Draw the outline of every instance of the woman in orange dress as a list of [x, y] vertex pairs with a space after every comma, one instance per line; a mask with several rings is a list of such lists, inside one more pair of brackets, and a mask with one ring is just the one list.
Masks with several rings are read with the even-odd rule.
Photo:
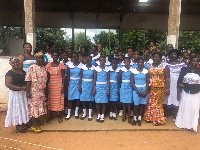
[[149, 122], [153, 122], [154, 125], [165, 124], [164, 112], [163, 105], [165, 95], [169, 95], [170, 91], [169, 87], [169, 80], [170, 74], [168, 66], [165, 66], [162, 62], [161, 64], [162, 56], [160, 53], [154, 53], [153, 56], [153, 63], [148, 66], [149, 73], [150, 77], [150, 90], [148, 95], [149, 95], [147, 104], [146, 109], [144, 116], [144, 120], [148, 121]]
[[63, 115], [64, 105], [64, 83], [65, 69], [66, 69], [63, 63], [61, 63], [58, 61], [59, 53], [56, 51], [52, 51], [51, 53], [53, 60], [53, 62], [51, 62], [46, 65], [47, 71], [48, 71], [50, 75], [48, 87], [48, 108], [50, 111], [50, 120], [53, 119], [53, 111], [55, 111], [59, 113], [58, 123], [59, 121], [59, 123], [63, 122], [63, 118], [62, 120]]

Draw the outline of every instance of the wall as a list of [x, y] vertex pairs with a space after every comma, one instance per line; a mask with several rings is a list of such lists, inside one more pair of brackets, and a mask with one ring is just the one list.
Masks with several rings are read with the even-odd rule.
[[23, 46], [24, 40], [19, 38], [18, 39], [11, 37], [6, 37], [6, 43], [7, 47], [10, 52], [10, 56], [20, 56], [18, 55], [23, 54]]
[[0, 107], [7, 107], [8, 100], [9, 96], [9, 90], [5, 85], [5, 75], [11, 68], [10, 64], [9, 63], [9, 58], [11, 57], [0, 57], [0, 65], [1, 63], [0, 68]]

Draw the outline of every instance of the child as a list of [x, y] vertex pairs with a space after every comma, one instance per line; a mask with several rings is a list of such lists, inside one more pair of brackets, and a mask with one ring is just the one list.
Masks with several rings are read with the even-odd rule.
[[92, 56], [92, 60], [91, 64], [95, 66], [96, 64], [96, 60], [101, 56], [97, 55], [97, 53], [98, 47], [96, 45], [92, 47], [91, 51], [91, 55], [89, 56]]
[[93, 83], [94, 69], [95, 68], [92, 64], [91, 66], [92, 57], [91, 56], [87, 56], [86, 58], [87, 62], [87, 64], [82, 66], [81, 73], [80, 73], [79, 90], [80, 94], [81, 92], [80, 97], [80, 101], [84, 102], [83, 103], [83, 114], [81, 118], [79, 119], [84, 120], [86, 117], [86, 102], [89, 102], [89, 112], [88, 121], [92, 121], [92, 104], [94, 100], [94, 98], [92, 94], [93, 87]]
[[[137, 63], [138, 67], [135, 69], [131, 69], [131, 84], [134, 90], [133, 91], [134, 110], [133, 112], [134, 118], [132, 125], [135, 126], [137, 122], [138, 126], [141, 126], [141, 118], [143, 114], [144, 106], [145, 105], [147, 104], [147, 94], [148, 90], [149, 80], [148, 70], [144, 68], [144, 60], [143, 58], [139, 58]], [[139, 115], [138, 117], [138, 121], [137, 119], [137, 115]]]
[[183, 62], [187, 65], [188, 65], [189, 59], [189, 54], [186, 50], [185, 52], [182, 52], [182, 58], [181, 62]]
[[68, 66], [67, 71], [67, 79], [68, 95], [68, 114], [66, 118], [66, 120], [69, 120], [71, 116], [72, 102], [74, 100], [76, 100], [75, 117], [77, 119], [79, 119], [78, 111], [79, 107], [79, 98], [80, 100], [79, 86], [80, 72], [82, 64], [79, 61], [78, 57], [78, 53], [74, 52], [72, 55], [72, 62], [74, 63], [70, 63]]
[[131, 120], [130, 116], [131, 110], [131, 104], [133, 103], [132, 98], [132, 91], [133, 93], [132, 87], [130, 81], [130, 73], [131, 75], [130, 66], [130, 58], [126, 57], [125, 56], [124, 62], [125, 66], [121, 68], [119, 73], [118, 80], [120, 84], [121, 82], [120, 93], [120, 101], [123, 105], [123, 115], [122, 122], [125, 122], [126, 118], [126, 105], [128, 105], [128, 123], [131, 124]]
[[118, 54], [118, 67], [122, 68], [124, 65], [124, 61], [123, 63], [124, 56], [122, 51], [119, 51]]
[[110, 114], [109, 118], [112, 119], [117, 120], [116, 111], [117, 102], [119, 98], [118, 89], [118, 76], [120, 68], [116, 65], [118, 65], [118, 60], [117, 58], [113, 58], [112, 61], [111, 65], [113, 65], [109, 67], [110, 75], [110, 93], [109, 97], [110, 103]]
[[137, 68], [138, 67], [137, 63], [139, 56], [139, 51], [135, 51], [133, 54], [133, 59], [130, 64], [132, 68]]
[[149, 64], [153, 63], [153, 61], [154, 60], [150, 59], [150, 52], [149, 54], [150, 51], [148, 49], [144, 51], [144, 68], [147, 69]]
[[[105, 57], [101, 56], [99, 59], [100, 65], [96, 67], [95, 68], [94, 74], [93, 87], [93, 95], [95, 95], [94, 99], [95, 99], [96, 106], [97, 112], [97, 117], [96, 121], [99, 122], [103, 123], [104, 121], [104, 116], [106, 109], [106, 103], [108, 103], [108, 98], [110, 86], [110, 83], [109, 68], [104, 66], [106, 61]], [[100, 104], [102, 104], [102, 112], [100, 116], [100, 113]]]
[[[106, 52], [102, 51], [100, 54], [100, 56], [105, 57], [106, 61], [105, 59], [105, 66], [108, 66], [106, 67], [110, 66], [111, 63], [107, 60], [107, 57]], [[97, 63], [95, 64], [100, 65], [100, 61], [99, 60], [95, 62]]]

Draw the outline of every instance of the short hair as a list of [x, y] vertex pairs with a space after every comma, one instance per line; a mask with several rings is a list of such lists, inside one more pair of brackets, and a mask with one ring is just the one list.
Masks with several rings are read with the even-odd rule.
[[132, 51], [134, 51], [132, 47], [128, 47], [127, 50], [128, 52], [128, 49], [132, 49]]
[[80, 56], [79, 55], [77, 52], [73, 52], [72, 55]]
[[106, 57], [105, 56], [101, 56], [100, 55], [99, 60], [102, 58], [106, 59]]
[[138, 62], [140, 61], [138, 60], [143, 60], [144, 62], [144, 58], [143, 57], [139, 57], [137, 61]]
[[63, 54], [65, 54], [63, 53], [68, 54], [68, 50], [67, 52], [66, 50], [61, 53]]
[[180, 56], [180, 51], [178, 49], [174, 49], [170, 51], [169, 50], [169, 54], [168, 52], [169, 58], [172, 53], [176, 53], [179, 58]]
[[55, 50], [51, 51], [51, 56], [55, 53], [59, 54], [58, 50]]
[[154, 57], [156, 54], [159, 55], [160, 59], [162, 59], [162, 54], [159, 52], [155, 52], [155, 54], [154, 52], [152, 56]]
[[130, 58], [128, 57], [124, 57], [124, 60], [127, 59], [130, 61]]
[[111, 60], [111, 64], [113, 61], [116, 61], [118, 64], [119, 60], [118, 58], [114, 58]]
[[32, 48], [32, 45], [30, 43], [26, 42], [23, 44], [23, 49], [25, 45], [30, 45]]

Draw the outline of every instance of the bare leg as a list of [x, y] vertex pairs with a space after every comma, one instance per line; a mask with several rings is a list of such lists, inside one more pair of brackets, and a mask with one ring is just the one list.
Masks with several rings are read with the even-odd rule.
[[131, 124], [131, 116], [130, 118], [131, 110], [131, 104], [128, 104], [128, 123]]
[[105, 114], [106, 110], [106, 103], [101, 104], [103, 105], [102, 110], [102, 114]]
[[124, 103], [122, 103], [123, 107], [123, 116], [122, 121], [123, 123], [126, 119], [126, 104]]

